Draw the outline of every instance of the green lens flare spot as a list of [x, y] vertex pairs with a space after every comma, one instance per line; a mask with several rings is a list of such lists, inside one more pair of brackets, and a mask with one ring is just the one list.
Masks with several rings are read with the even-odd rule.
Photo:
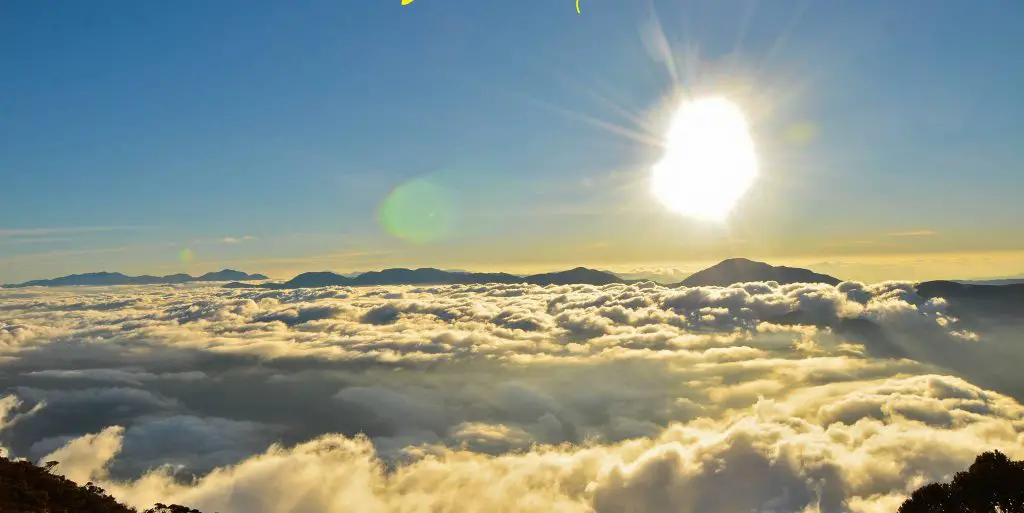
[[190, 249], [186, 248], [179, 251], [178, 257], [181, 262], [186, 263], [191, 262], [194, 258], [194, 252]]
[[398, 238], [420, 244], [431, 242], [442, 238], [448, 233], [452, 220], [453, 214], [450, 200], [442, 187], [423, 179], [414, 179], [395, 188], [385, 199], [379, 208], [377, 214], [378, 220], [385, 231]]
[[791, 143], [801, 145], [807, 144], [813, 141], [818, 136], [818, 129], [813, 123], [807, 122], [802, 122], [792, 125], [785, 133], [786, 139]]

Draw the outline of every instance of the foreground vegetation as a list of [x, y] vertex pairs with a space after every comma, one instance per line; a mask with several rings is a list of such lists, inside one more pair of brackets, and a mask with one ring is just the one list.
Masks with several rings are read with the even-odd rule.
[[[51, 472], [56, 464], [50, 462], [42, 468], [26, 461], [13, 461], [0, 456], [0, 512], [7, 513], [139, 513], [136, 509], [128, 507], [119, 503], [101, 488], [91, 483], [79, 485], [70, 480]], [[143, 513], [202, 513], [197, 510], [178, 505], [157, 504]]]
[[898, 513], [945, 513], [949, 512], [966, 513], [1024, 513], [1024, 461], [1013, 461], [1001, 452], [996, 451], [980, 454], [967, 471], [957, 472], [950, 483], [932, 483], [919, 488], [899, 508]]
[[[899, 508], [898, 513], [1024, 513], [1024, 461], [1012, 461], [1000, 451], [980, 454], [968, 470], [956, 473], [950, 483], [932, 483], [919, 488]], [[0, 456], [0, 513], [140, 513], [135, 509], [121, 504], [99, 487], [91, 483], [80, 485], [52, 472], [56, 464], [52, 462], [40, 467], [26, 461], [13, 461]], [[142, 513], [202, 513], [197, 510], [179, 505], [158, 504]]]

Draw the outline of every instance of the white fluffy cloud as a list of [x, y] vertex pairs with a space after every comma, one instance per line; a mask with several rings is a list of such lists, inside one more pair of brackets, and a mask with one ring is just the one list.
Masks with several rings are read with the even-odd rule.
[[331, 288], [278, 291], [163, 286], [0, 292], [0, 445], [14, 456], [61, 462], [57, 470], [78, 481], [93, 480], [130, 503], [175, 502], [219, 512], [554, 511], [558, 512], [891, 511], [911, 489], [965, 467], [981, 451], [995, 449], [1023, 458], [1024, 408], [1018, 403], [1024, 380], [1017, 375], [1022, 354], [1006, 326], [964, 321], [945, 300], [919, 298], [908, 284], [786, 285], [753, 283], [724, 288], [671, 289], [647, 283], [635, 285], [582, 286], [477, 285], [432, 287]]

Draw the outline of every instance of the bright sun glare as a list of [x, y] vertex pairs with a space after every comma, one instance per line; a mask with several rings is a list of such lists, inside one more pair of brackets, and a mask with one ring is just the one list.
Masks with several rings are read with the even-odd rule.
[[738, 106], [723, 98], [715, 97], [684, 102], [675, 114], [666, 137], [665, 152], [662, 159], [652, 167], [652, 193], [670, 210], [693, 218], [718, 221], [724, 219], [736, 203], [750, 187], [758, 173], [757, 157], [746, 119]]

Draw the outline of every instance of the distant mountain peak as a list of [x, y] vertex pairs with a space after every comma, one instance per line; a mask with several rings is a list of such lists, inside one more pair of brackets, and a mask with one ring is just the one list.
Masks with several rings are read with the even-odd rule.
[[615, 283], [623, 283], [626, 281], [611, 273], [584, 267], [577, 267], [566, 271], [538, 274], [525, 277], [525, 282], [540, 285], [561, 285], [582, 284], [603, 285]]
[[199, 281], [237, 281], [260, 280], [265, 280], [269, 278], [261, 274], [253, 274], [251, 275], [240, 271], [229, 269], [224, 269], [220, 271], [206, 273], [194, 280]]
[[685, 279], [678, 285], [687, 286], [728, 286], [736, 283], [773, 281], [781, 284], [802, 283], [823, 283], [831, 285], [836, 285], [842, 281], [837, 278], [823, 274], [816, 273], [807, 269], [771, 265], [766, 263], [738, 257], [724, 260], [706, 269], [696, 272]]
[[732, 257], [723, 260], [715, 265], [730, 264], [748, 264], [752, 265], [772, 267], [770, 264], [763, 262], [752, 260], [748, 258], [742, 257]]
[[315, 271], [300, 274], [283, 284], [269, 285], [275, 288], [299, 288], [329, 286], [352, 285], [353, 279], [328, 271]]

